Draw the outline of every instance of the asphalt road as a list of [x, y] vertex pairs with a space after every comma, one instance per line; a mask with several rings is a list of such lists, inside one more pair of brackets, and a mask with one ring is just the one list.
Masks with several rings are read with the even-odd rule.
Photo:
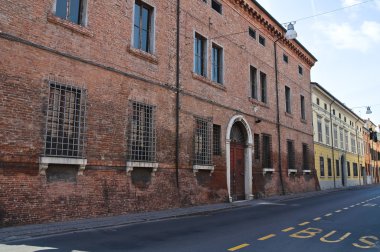
[[346, 190], [309, 198], [289, 200], [278, 203], [265, 202], [258, 206], [242, 208], [175, 219], [138, 224], [115, 228], [100, 229], [8, 243], [0, 245], [0, 251], [14, 252], [37, 251], [130, 251], [178, 252], [187, 251], [218, 252], [226, 251], [295, 252], [299, 251], [318, 252], [380, 251], [380, 187], [372, 187], [358, 190]]

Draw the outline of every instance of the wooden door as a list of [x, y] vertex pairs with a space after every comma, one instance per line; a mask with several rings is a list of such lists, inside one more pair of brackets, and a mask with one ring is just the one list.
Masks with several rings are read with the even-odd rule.
[[230, 168], [231, 176], [230, 175], [231, 181], [230, 180], [231, 189], [231, 196], [234, 201], [237, 200], [244, 200], [245, 198], [245, 177], [244, 168], [245, 164], [244, 149], [244, 145], [235, 143], [232, 143], [230, 149], [230, 164], [231, 170]]

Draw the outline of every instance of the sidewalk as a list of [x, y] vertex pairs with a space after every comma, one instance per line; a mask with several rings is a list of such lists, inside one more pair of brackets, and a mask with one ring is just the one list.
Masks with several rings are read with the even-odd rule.
[[357, 190], [375, 186], [377, 185], [368, 185], [366, 186], [358, 186], [345, 188], [341, 188], [321, 191], [301, 193], [289, 195], [268, 197], [268, 198], [257, 200], [244, 201], [229, 203], [223, 203], [190, 207], [186, 208], [179, 208], [159, 211], [140, 213], [111, 217], [106, 217], [87, 219], [77, 220], [62, 222], [11, 227], [3, 228], [0, 229], [0, 243], [8, 242], [17, 240], [21, 240], [44, 236], [96, 229], [111, 227], [123, 226], [132, 224], [176, 218], [194, 215], [207, 214], [213, 212], [222, 211], [245, 207], [257, 206], [266, 203], [278, 203], [294, 199], [307, 198], [331, 193], [344, 190]]

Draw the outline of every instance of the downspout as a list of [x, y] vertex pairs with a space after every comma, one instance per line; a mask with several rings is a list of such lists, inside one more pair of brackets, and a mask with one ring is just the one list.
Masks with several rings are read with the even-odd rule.
[[176, 12], [177, 16], [176, 23], [176, 27], [177, 31], [176, 36], [176, 119], [175, 126], [176, 124], [175, 135], [175, 144], [176, 148], [175, 153], [175, 160], [176, 178], [176, 182], [178, 190], [180, 188], [179, 181], [179, 148], [179, 132], [180, 100], [180, 60], [179, 56], [180, 50], [180, 0], [177, 0], [177, 8]]
[[333, 100], [330, 104], [330, 121], [331, 125], [330, 129], [332, 142], [331, 140], [332, 161], [333, 173], [334, 188], [336, 188], [336, 177], [335, 170], [336, 170], [335, 166], [335, 162], [334, 147], [334, 142], [333, 127], [332, 116], [332, 112], [331, 107], [334, 102], [335, 104], [335, 100]]
[[356, 146], [357, 154], [358, 166], [360, 165], [360, 170], [359, 167], [357, 167], [358, 171], [359, 179], [359, 185], [361, 185], [361, 172], [362, 168], [360, 162], [359, 164], [360, 160], [359, 146], [358, 137], [358, 129], [356, 123], [357, 125], [357, 122], [361, 119], [359, 118], [358, 118], [355, 123], [356, 131], [356, 137], [355, 135], [356, 141]]
[[279, 38], [275, 41], [274, 42], [274, 47], [275, 67], [275, 77], [276, 91], [277, 119], [277, 125], [278, 145], [278, 167], [279, 171], [282, 194], [283, 195], [285, 195], [285, 191], [284, 187], [282, 169], [281, 150], [281, 146], [280, 121], [279, 102], [279, 91], [278, 76], [277, 57], [277, 43], [280, 38]]

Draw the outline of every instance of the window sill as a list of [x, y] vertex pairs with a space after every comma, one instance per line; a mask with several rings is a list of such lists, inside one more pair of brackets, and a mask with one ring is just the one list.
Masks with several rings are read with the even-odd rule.
[[87, 28], [78, 24], [73, 23], [67, 20], [62, 19], [56, 16], [52, 13], [48, 13], [47, 20], [51, 23], [58, 25], [59, 25], [72, 31], [83, 35], [85, 36], [92, 37], [94, 36], [92, 31], [91, 31]]
[[144, 51], [133, 47], [130, 45], [128, 48], [128, 52], [134, 56], [138, 57], [139, 58], [145, 60], [149, 62], [157, 65], [158, 63], [158, 59], [155, 55]]
[[56, 164], [73, 165], [77, 165], [79, 166], [78, 175], [83, 175], [83, 171], [84, 171], [87, 164], [87, 159], [77, 158], [54, 157], [52, 157], [42, 156], [44, 157], [40, 157], [39, 164], [39, 171], [40, 175], [46, 175], [46, 170], [48, 169], [48, 165], [51, 164]]
[[195, 177], [196, 173], [200, 170], [203, 170], [210, 171], [210, 176], [211, 176], [214, 170], [214, 166], [212, 165], [193, 165], [193, 172]]
[[293, 118], [293, 115], [291, 113], [287, 112], [285, 112], [285, 116], [290, 117], [288, 118]]
[[223, 84], [214, 82], [209, 79], [208, 78], [197, 74], [198, 73], [192, 72], [192, 76], [194, 80], [195, 79], [205, 83], [211, 86], [219, 89], [225, 91], [227, 90], [225, 86]]
[[263, 168], [263, 175], [264, 175], [268, 174], [273, 175], [274, 171], [274, 168]]
[[297, 169], [288, 169], [288, 176], [293, 175], [295, 175], [297, 173]]
[[158, 168], [158, 163], [156, 162], [143, 162], [131, 161], [127, 161], [126, 164], [126, 169], [127, 175], [130, 175], [131, 173], [134, 169], [135, 168], [141, 167], [142, 168], [152, 168], [152, 176], [155, 176], [155, 174]]
[[303, 170], [303, 174], [311, 174], [311, 170]]
[[304, 119], [300, 119], [301, 123], [307, 124], [307, 120]]
[[270, 109], [270, 106], [266, 103], [263, 102], [251, 97], [248, 97], [248, 99], [252, 104], [257, 105]]

